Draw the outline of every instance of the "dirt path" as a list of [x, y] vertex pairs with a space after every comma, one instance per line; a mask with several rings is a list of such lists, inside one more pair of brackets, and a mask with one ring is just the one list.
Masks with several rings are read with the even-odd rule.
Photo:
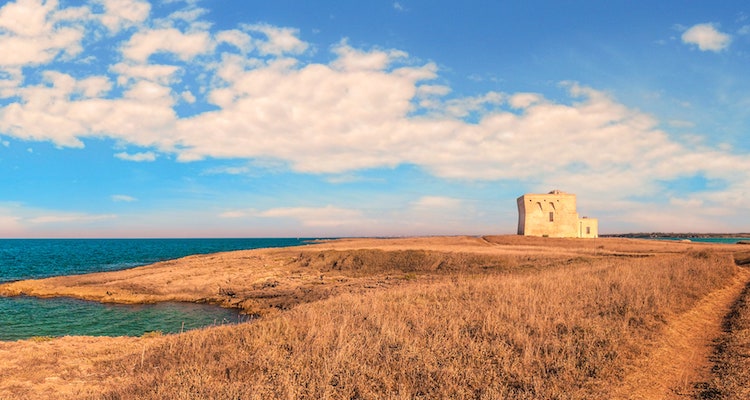
[[730, 310], [731, 305], [738, 297], [750, 278], [750, 269], [742, 268], [729, 286], [714, 292], [702, 299], [696, 307], [670, 322], [660, 339], [658, 339], [648, 357], [639, 361], [633, 365], [633, 370], [626, 377], [622, 386], [612, 392], [612, 399], [678, 399], [695, 398], [697, 391], [694, 384], [711, 380], [710, 369], [712, 365], [709, 358], [713, 350], [713, 340], [721, 334], [723, 318]]

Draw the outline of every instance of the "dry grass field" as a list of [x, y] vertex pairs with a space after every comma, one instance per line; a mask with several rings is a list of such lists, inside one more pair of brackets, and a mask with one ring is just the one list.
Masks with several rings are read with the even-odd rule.
[[68, 338], [0, 343], [0, 398], [185, 399], [382, 399], [505, 399], [696, 398], [746, 398], [749, 313], [747, 301], [750, 272], [739, 265], [736, 246], [618, 239], [573, 240], [501, 236], [480, 238], [429, 238], [334, 241], [298, 248], [260, 250], [191, 257], [127, 271], [0, 285], [1, 294], [64, 295], [123, 302], [172, 300], [204, 301], [242, 308], [260, 317], [248, 323], [203, 329], [176, 335], [152, 335], [141, 338]]

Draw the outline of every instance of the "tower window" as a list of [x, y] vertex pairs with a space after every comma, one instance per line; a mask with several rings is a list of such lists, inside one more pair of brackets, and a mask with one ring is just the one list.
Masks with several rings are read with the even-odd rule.
[[588, 236], [591, 232], [591, 228], [590, 227], [586, 227], [586, 233]]
[[554, 222], [554, 212], [549, 212], [549, 220], [550, 222]]

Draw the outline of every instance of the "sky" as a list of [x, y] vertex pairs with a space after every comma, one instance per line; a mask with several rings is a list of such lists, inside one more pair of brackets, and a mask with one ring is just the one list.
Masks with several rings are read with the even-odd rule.
[[546, 193], [554, 189], [576, 194], [579, 214], [599, 219], [600, 233], [653, 232], [750, 232], [750, 5], [745, 1], [481, 1], [405, 0], [395, 1], [287, 0], [18, 0], [0, 2], [0, 237], [307, 237], [514, 234], [517, 226], [516, 198], [525, 193]]

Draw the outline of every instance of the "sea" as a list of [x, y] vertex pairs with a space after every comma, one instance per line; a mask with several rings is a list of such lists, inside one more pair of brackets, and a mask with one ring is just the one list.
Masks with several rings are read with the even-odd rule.
[[701, 243], [731, 244], [735, 244], [741, 241], [745, 242], [750, 241], [750, 238], [744, 237], [658, 237], [654, 238], [643, 238], [646, 239], [660, 240], [675, 241], [686, 241]]
[[[109, 304], [66, 298], [0, 297], [0, 341], [10, 341], [35, 337], [86, 336], [139, 336], [150, 332], [175, 333], [207, 326], [242, 322], [248, 318], [237, 311], [206, 304], [182, 303], [163, 303], [147, 305], [125, 305]], [[0, 282], [126, 269], [190, 255], [259, 248], [296, 246], [307, 243], [312, 239], [300, 238], [259, 238], [221, 239], [0, 239]]]

